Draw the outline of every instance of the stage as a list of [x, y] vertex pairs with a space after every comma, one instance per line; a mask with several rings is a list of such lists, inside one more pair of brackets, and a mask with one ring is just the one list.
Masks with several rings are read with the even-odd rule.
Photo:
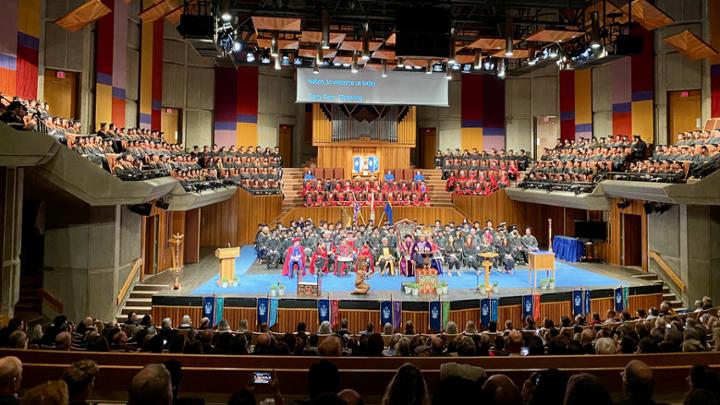
[[[315, 298], [296, 296], [296, 280], [281, 276], [281, 269], [269, 269], [257, 262], [253, 246], [242, 246], [240, 255], [236, 260], [236, 273], [240, 283], [235, 287], [223, 288], [218, 285], [218, 265], [212, 249], [203, 249], [199, 263], [186, 265], [182, 273], [180, 290], [166, 290], [152, 296], [153, 318], [171, 317], [175, 323], [186, 313], [200, 320], [203, 297], [224, 296], [225, 316], [231, 323], [247, 318], [251, 325], [255, 324], [256, 298], [268, 296], [271, 284], [279, 283], [285, 286], [285, 296], [279, 297], [279, 330], [293, 329], [298, 321], [305, 321], [311, 329], [317, 324], [317, 302]], [[600, 264], [568, 263], [557, 260], [556, 265], [556, 285], [554, 289], [539, 289], [540, 280], [546, 278], [544, 271], [538, 274], [538, 293], [541, 297], [541, 317], [548, 316], [559, 322], [560, 316], [572, 314], [571, 300], [574, 289], [590, 290], [592, 311], [604, 316], [604, 312], [613, 306], [614, 289], [620, 286], [628, 287], [629, 311], [659, 305], [662, 298], [662, 283], [645, 280], [641, 271]], [[365, 323], [378, 317], [379, 303], [384, 300], [402, 301], [403, 316], [410, 315], [419, 331], [427, 324], [428, 301], [438, 300], [438, 295], [420, 296], [405, 295], [401, 290], [401, 283], [415, 279], [401, 276], [380, 276], [376, 273], [366, 281], [371, 287], [369, 294], [364, 296], [352, 295], [354, 276], [339, 277], [332, 275], [322, 276], [322, 298], [338, 299], [341, 316], [350, 318], [353, 329], [361, 330]], [[448, 294], [441, 297], [441, 301], [450, 301], [450, 316], [457, 322], [467, 319], [479, 320], [479, 300], [489, 296], [476, 290], [477, 280], [475, 271], [465, 271], [461, 277], [444, 275], [438, 278], [448, 283]], [[490, 283], [498, 282], [499, 291], [491, 296], [498, 299], [500, 322], [506, 319], [521, 322], [521, 296], [532, 294], [527, 266], [518, 266], [512, 274], [491, 273]], [[148, 283], [169, 283], [171, 276], [167, 271], [144, 281]], [[307, 274], [305, 281], [315, 280], [314, 276]], [[483, 282], [482, 274], [478, 279]]]

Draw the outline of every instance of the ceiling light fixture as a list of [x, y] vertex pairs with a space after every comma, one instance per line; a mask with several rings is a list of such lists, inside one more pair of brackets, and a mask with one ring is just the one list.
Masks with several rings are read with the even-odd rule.
[[506, 35], [505, 52], [506, 57], [513, 57], [513, 19], [508, 17], [506, 20], [506, 27], [505, 31]]
[[597, 11], [592, 11], [591, 30], [591, 43], [590, 45], [592, 49], [596, 50], [600, 48], [602, 44], [601, 43], [600, 33], [599, 20], [599, 16]]
[[476, 70], [480, 70], [482, 67], [482, 52], [480, 49], [476, 49], [474, 54], [473, 69]]
[[432, 60], [428, 60], [426, 63], [426, 71], [425, 73], [429, 75], [432, 74]]
[[362, 40], [362, 59], [366, 61], [370, 59], [370, 46], [369, 41], [370, 43], [369, 34], [369, 24], [366, 22], [364, 25], [364, 30]]
[[329, 12], [325, 9], [323, 9], [321, 15], [321, 28], [322, 32], [321, 41], [321, 47], [326, 50], [330, 49], [330, 21]]
[[274, 57], [278, 56], [279, 52], [278, 47], [278, 33], [273, 31], [271, 39], [271, 44], [270, 55]]
[[386, 78], [388, 75], [388, 69], [387, 60], [383, 60], [382, 63], [381, 77]]
[[358, 73], [359, 69], [358, 62], [358, 57], [357, 52], [353, 52], [352, 58], [351, 71], [354, 74]]

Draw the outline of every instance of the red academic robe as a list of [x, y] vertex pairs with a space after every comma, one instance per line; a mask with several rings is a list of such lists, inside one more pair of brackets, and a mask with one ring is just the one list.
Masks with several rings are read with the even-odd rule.
[[325, 245], [320, 245], [321, 247], [316, 248], [312, 255], [311, 259], [310, 268], [310, 273], [314, 275], [316, 268], [319, 264], [318, 262], [318, 258], [325, 259], [320, 261], [323, 263], [318, 270], [322, 271], [323, 273], [327, 273], [328, 269], [328, 253], [324, 246]]
[[[282, 275], [286, 276], [290, 275], [291, 267], [290, 269], [290, 264], [292, 253], [293, 255], [294, 246], [290, 246], [286, 251], [285, 255], [285, 259], [283, 264], [283, 268]], [[301, 263], [298, 263], [299, 267], [298, 272], [301, 272], [301, 274], [305, 274], [305, 264], [306, 258], [303, 247], [299, 246], [298, 248], [301, 259]]]

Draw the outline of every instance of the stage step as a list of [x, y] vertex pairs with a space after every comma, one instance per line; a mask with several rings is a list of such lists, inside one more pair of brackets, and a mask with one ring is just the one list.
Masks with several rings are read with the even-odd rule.
[[642, 273], [644, 274], [639, 274], [631, 276], [634, 278], [637, 278], [647, 280], [649, 281], [654, 280], [658, 280], [658, 276], [654, 273]]
[[139, 318], [151, 313], [152, 296], [161, 291], [170, 289], [172, 287], [165, 284], [139, 283], [134, 285], [132, 289], [129, 293], [123, 306], [120, 311], [116, 316], [116, 322], [123, 323], [127, 318], [128, 313], [135, 312]]
[[133, 287], [133, 291], [137, 290], [140, 291], [157, 291], [164, 290], [170, 288], [170, 286], [163, 284], [148, 284], [138, 283]]

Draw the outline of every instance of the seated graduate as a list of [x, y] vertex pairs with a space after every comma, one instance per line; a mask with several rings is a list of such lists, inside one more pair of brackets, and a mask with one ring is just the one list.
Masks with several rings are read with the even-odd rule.
[[395, 177], [391, 170], [388, 170], [384, 176], [384, 180], [387, 182], [390, 182], [395, 180]]

